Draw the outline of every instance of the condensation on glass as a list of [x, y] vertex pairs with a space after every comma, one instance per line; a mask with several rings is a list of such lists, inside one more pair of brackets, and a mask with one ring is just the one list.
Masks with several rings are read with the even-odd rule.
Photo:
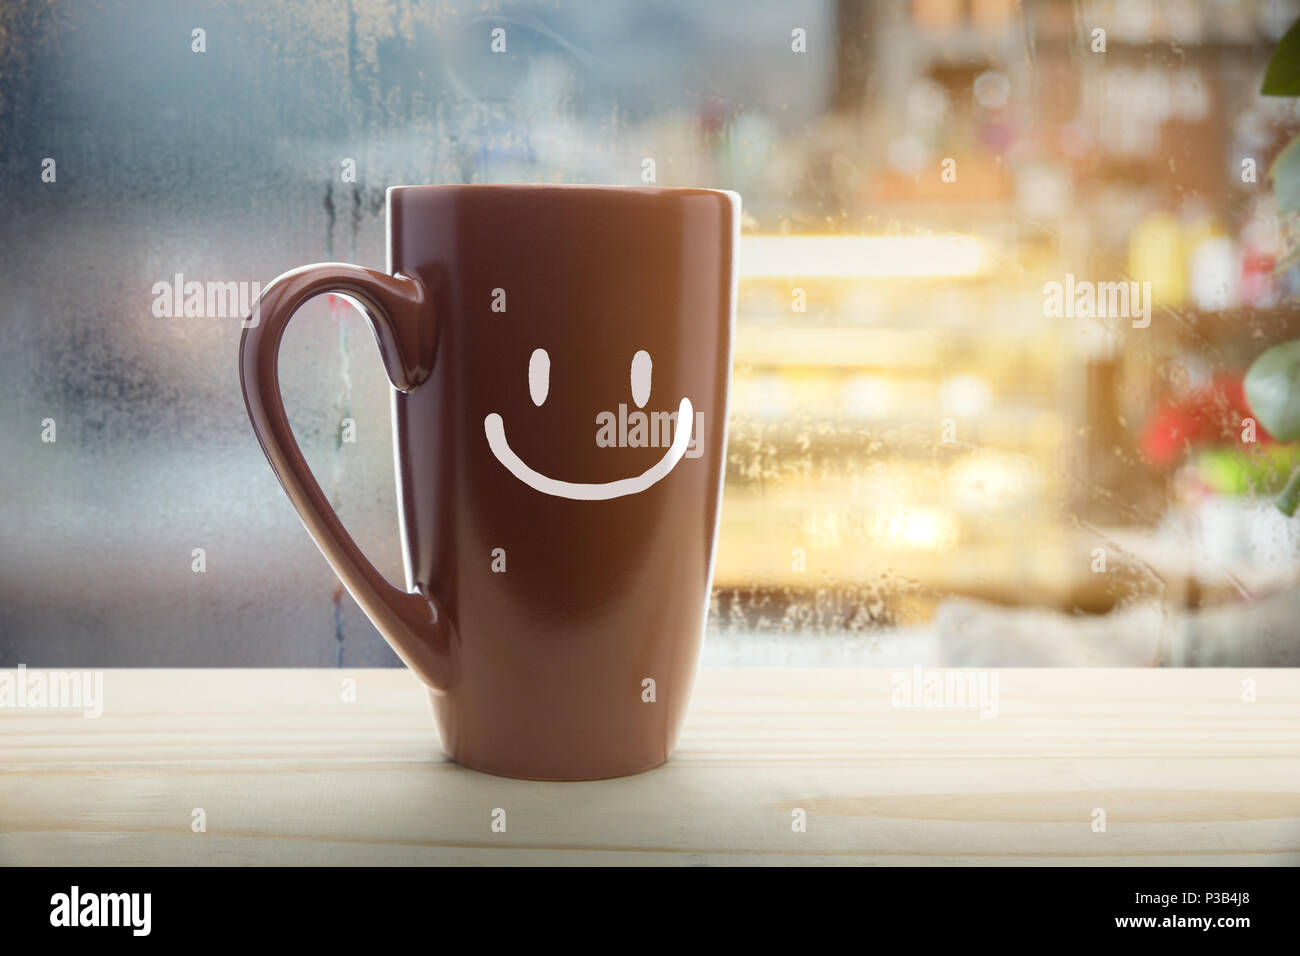
[[[56, 7], [20, 0], [0, 11], [0, 157], [6, 226], [1, 230], [0, 665], [364, 665], [396, 662], [316, 552], [258, 451], [240, 401], [235, 362], [242, 304], [285, 268], [327, 258], [383, 267], [385, 188], [403, 183], [548, 182], [689, 185], [736, 189], [745, 200], [728, 471], [705, 662], [776, 664], [1295, 664], [1297, 526], [1271, 503], [1297, 453], [1254, 426], [1241, 377], [1265, 347], [1298, 336], [1290, 223], [1274, 202], [1267, 165], [1300, 126], [1296, 102], [1257, 94], [1265, 63], [1299, 10], [1289, 2], [754, 2], [621, 4], [331, 3]], [[387, 575], [400, 579], [387, 383], [364, 323], [340, 300], [318, 299], [289, 330], [282, 353], [285, 399], [303, 450], [349, 529]]]

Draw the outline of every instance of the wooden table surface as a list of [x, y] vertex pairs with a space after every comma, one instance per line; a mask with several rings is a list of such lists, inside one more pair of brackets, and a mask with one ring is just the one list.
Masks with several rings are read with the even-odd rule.
[[[442, 758], [426, 699], [409, 673], [392, 670], [112, 670], [104, 672], [105, 715], [0, 708], [0, 863], [11, 864], [907, 864], [1300, 864], [1300, 670], [1000, 670], [997, 717], [966, 709], [901, 707], [891, 703], [894, 670], [708, 669], [702, 671], [679, 751], [665, 767], [629, 778], [573, 784], [516, 781], [470, 772]], [[797, 808], [806, 811], [806, 833], [791, 828]], [[343, 680], [355, 680], [356, 702], [344, 701]], [[1256, 702], [1242, 701], [1244, 680], [1254, 681]], [[497, 809], [505, 811], [505, 833], [492, 830]], [[207, 832], [194, 832], [195, 811], [202, 809]]]

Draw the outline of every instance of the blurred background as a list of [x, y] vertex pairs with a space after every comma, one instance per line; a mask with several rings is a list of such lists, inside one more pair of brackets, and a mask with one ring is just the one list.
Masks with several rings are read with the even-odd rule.
[[[1293, 0], [919, 0], [764, 2], [340, 2], [55, 3], [6, 0], [0, 21], [0, 666], [380, 665], [397, 661], [332, 576], [275, 481], [248, 426], [237, 381], [238, 315], [210, 303], [190, 314], [159, 291], [193, 282], [246, 290], [300, 264], [331, 258], [384, 267], [384, 189], [397, 184], [517, 182], [644, 183], [651, 158], [655, 185], [737, 189], [745, 207], [728, 467], [706, 664], [1279, 665], [1300, 663], [1300, 532], [1271, 502], [1300, 457], [1249, 423], [1241, 376], [1267, 346], [1300, 336], [1299, 281], [1266, 171], [1300, 124], [1299, 101], [1258, 95], [1266, 62], [1300, 8]], [[401, 580], [386, 377], [362, 318], [323, 298], [290, 327], [281, 356], [286, 404], [305, 453], [349, 529], [389, 578]], [[1049, 283], [1136, 282], [1149, 309], [1090, 316], [1052, 310]]]

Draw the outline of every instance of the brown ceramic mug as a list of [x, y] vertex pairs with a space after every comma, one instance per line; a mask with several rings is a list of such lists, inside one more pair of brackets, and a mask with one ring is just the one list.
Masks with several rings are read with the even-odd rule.
[[[713, 190], [534, 185], [394, 187], [388, 191], [388, 266], [385, 272], [332, 262], [286, 272], [266, 288], [241, 342], [241, 380], [251, 421], [264, 452], [313, 539], [356, 601], [408, 666], [428, 685], [446, 753], [468, 767], [505, 776], [568, 780], [618, 776], [658, 766], [673, 749], [690, 696], [708, 605], [724, 467], [740, 196]], [[389, 584], [349, 537], [309, 469], [290, 430], [279, 389], [277, 361], [283, 330], [302, 303], [326, 292], [348, 297], [369, 317], [391, 383], [400, 521], [407, 587]]]

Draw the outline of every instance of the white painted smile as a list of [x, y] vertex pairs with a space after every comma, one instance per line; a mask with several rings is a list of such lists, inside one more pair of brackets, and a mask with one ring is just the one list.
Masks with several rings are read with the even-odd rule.
[[607, 500], [638, 493], [647, 489], [668, 475], [683, 457], [689, 444], [694, 417], [692, 405], [689, 398], [683, 397], [679, 407], [676, 429], [671, 446], [657, 463], [639, 475], [604, 483], [577, 483], [555, 479], [539, 473], [522, 461], [510, 447], [505, 436], [502, 417], [495, 412], [485, 417], [485, 431], [492, 453], [516, 478], [540, 492], [554, 496], [580, 500]]
[[[659, 462], [638, 476], [602, 483], [575, 483], [552, 478], [538, 472], [523, 462], [510, 447], [506, 439], [502, 417], [496, 413], [487, 414], [484, 422], [485, 432], [492, 453], [510, 473], [533, 489], [548, 495], [579, 500], [607, 500], [642, 492], [667, 476], [684, 456], [690, 444], [694, 420], [693, 406], [688, 397], [682, 397], [680, 404], [671, 445]], [[529, 365], [529, 389], [534, 404], [541, 407], [549, 394], [550, 360], [546, 350], [538, 348], [532, 354]], [[644, 407], [651, 392], [652, 361], [649, 354], [642, 349], [633, 357], [630, 376], [633, 399], [638, 407]]]

